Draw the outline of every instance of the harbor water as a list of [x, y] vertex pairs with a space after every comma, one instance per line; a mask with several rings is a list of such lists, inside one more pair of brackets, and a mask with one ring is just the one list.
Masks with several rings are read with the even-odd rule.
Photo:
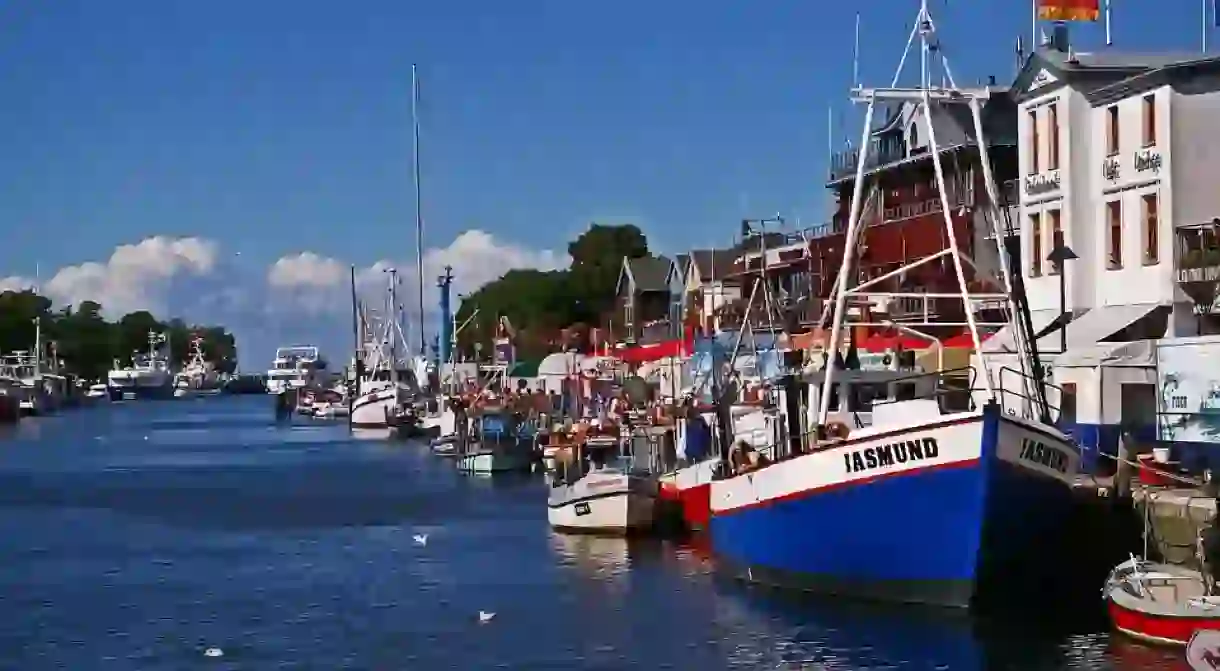
[[269, 397], [233, 397], [108, 405], [23, 421], [0, 439], [0, 669], [533, 669], [791, 669], [862, 670], [877, 669], [1186, 669], [1181, 652], [1145, 648], [1108, 635], [1099, 595], [1096, 609], [1060, 618], [1053, 594], [1031, 594], [1020, 615], [983, 621], [936, 610], [874, 607], [772, 592], [716, 578], [713, 562], [699, 544], [558, 536], [546, 527], [545, 484], [537, 477], [479, 478], [461, 475], [421, 445], [352, 438], [345, 425], [303, 420], [277, 425]]

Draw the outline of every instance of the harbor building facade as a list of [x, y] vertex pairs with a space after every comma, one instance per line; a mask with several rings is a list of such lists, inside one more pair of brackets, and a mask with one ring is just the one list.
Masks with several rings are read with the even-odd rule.
[[[1027, 58], [1011, 89], [1018, 106], [1019, 205], [1015, 232], [1021, 239], [1020, 271], [1040, 352], [1049, 362], [1063, 426], [1076, 433], [1083, 446], [1106, 454], [1115, 449], [1120, 429], [1153, 439], [1166, 408], [1158, 378], [1156, 349], [1169, 338], [1213, 332], [1214, 280], [1208, 295], [1206, 279], [1220, 277], [1220, 248], [1208, 231], [1220, 223], [1220, 190], [1213, 184], [1220, 165], [1220, 138], [1212, 130], [1220, 112], [1220, 58], [1197, 55], [1147, 55], [1075, 52], [1070, 46], [1066, 29], [1058, 28], [1048, 43]], [[1003, 331], [984, 346], [995, 352], [1012, 346]]]

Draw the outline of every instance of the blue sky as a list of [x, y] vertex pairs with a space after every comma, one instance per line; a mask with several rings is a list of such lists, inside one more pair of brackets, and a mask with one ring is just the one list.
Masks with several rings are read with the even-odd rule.
[[[476, 0], [433, 3], [375, 0], [343, 3], [306, 0], [125, 0], [117, 4], [82, 0], [11, 0], [0, 7], [0, 277], [49, 277], [68, 265], [109, 260], [116, 247], [156, 236], [195, 236], [214, 246], [214, 262], [195, 277], [145, 273], [138, 282], [173, 283], [170, 289], [144, 287], [146, 296], [169, 294], [151, 307], [238, 322], [258, 318], [269, 267], [280, 257], [304, 252], [364, 267], [384, 258], [404, 264], [413, 257], [413, 196], [411, 178], [410, 67], [420, 64], [426, 246], [444, 249], [463, 231], [482, 230], [529, 262], [536, 250], [559, 249], [590, 220], [638, 223], [661, 252], [730, 241], [739, 218], [779, 213], [812, 225], [826, 212], [827, 107], [834, 105], [843, 136], [858, 136], [858, 116], [847, 107], [854, 15], [862, 14], [861, 76], [868, 84], [888, 83], [918, 6], [913, 0], [863, 0], [852, 4], [798, 0], [610, 3]], [[1030, 3], [939, 0], [932, 6], [960, 83], [1013, 76], [1015, 38], [1030, 31]], [[1115, 48], [1140, 51], [1199, 48], [1199, 0], [1115, 0]], [[318, 320], [293, 322], [290, 311], [274, 330], [232, 323], [260, 359], [278, 338], [310, 339]], [[1076, 28], [1073, 41], [1082, 49], [1103, 47], [1101, 24]]]

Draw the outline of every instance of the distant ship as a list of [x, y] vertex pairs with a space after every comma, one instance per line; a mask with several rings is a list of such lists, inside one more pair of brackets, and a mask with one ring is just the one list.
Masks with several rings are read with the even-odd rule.
[[162, 350], [167, 341], [167, 336], [150, 330], [148, 337], [149, 349], [147, 353], [133, 353], [131, 366], [122, 368], [116, 360], [115, 369], [108, 372], [108, 383], [112, 399], [158, 399], [171, 398], [173, 391], [173, 377], [167, 357]]

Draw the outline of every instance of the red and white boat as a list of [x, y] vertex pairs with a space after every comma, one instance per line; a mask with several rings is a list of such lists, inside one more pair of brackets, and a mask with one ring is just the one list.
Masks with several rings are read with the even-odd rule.
[[1162, 645], [1186, 646], [1198, 631], [1220, 631], [1220, 596], [1213, 595], [1209, 580], [1201, 572], [1186, 567], [1148, 562], [1134, 557], [1113, 569], [1107, 580], [1103, 591], [1112, 623], [1116, 630], [1141, 642]]
[[699, 531], [706, 529], [710, 519], [710, 495], [712, 479], [720, 460], [717, 456], [676, 470], [661, 476], [660, 481], [659, 498], [664, 502], [678, 507], [681, 511], [683, 522], [688, 530]]

